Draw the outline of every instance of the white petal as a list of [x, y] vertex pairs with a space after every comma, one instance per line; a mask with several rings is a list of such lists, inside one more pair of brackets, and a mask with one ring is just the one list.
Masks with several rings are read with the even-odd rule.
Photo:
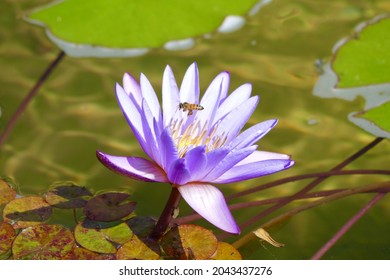
[[194, 183], [190, 183], [185, 185], [178, 187], [178, 189], [185, 201], [199, 214], [204, 218], [214, 225], [223, 230], [227, 232], [235, 234], [239, 234], [240, 230], [235, 221], [227, 205], [224, 197], [220, 190], [213, 186], [209, 184]]

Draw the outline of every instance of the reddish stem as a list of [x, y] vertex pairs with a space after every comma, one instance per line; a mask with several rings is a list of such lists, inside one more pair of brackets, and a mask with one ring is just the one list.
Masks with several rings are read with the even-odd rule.
[[345, 235], [348, 230], [360, 219], [361, 219], [363, 215], [381, 199], [385, 194], [386, 193], [378, 193], [374, 198], [355, 214], [351, 219], [347, 221], [335, 235], [319, 250], [315, 253], [311, 259], [314, 260], [319, 260], [326, 252], [330, 250], [341, 237]]

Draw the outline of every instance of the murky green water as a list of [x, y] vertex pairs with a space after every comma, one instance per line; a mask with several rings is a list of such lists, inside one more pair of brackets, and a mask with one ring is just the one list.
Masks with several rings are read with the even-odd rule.
[[[99, 149], [109, 153], [121, 155], [142, 155], [142, 151], [136, 142], [114, 98], [114, 83], [120, 80], [126, 70], [136, 76], [143, 71], [158, 91], [161, 87], [161, 77], [166, 64], [171, 64], [177, 79], [181, 79], [186, 68], [194, 61], [198, 62], [201, 86], [204, 91], [215, 75], [224, 70], [231, 72], [231, 90], [248, 81], [253, 84], [253, 93], [261, 95], [261, 101], [250, 123], [279, 117], [279, 125], [260, 142], [261, 149], [292, 154], [297, 166], [287, 171], [267, 177], [224, 187], [227, 193], [288, 176], [328, 170], [375, 138], [349, 122], [346, 117], [349, 112], [359, 110], [363, 105], [362, 99], [352, 102], [314, 97], [311, 93], [318, 76], [314, 63], [317, 58], [329, 59], [332, 46], [340, 39], [350, 34], [357, 24], [383, 12], [390, 11], [389, 1], [300, 1], [276, 1], [265, 7], [239, 31], [228, 35], [216, 35], [209, 39], [198, 38], [195, 48], [186, 51], [174, 52], [155, 50], [142, 57], [121, 59], [80, 59], [65, 57], [21, 118], [0, 152], [0, 175], [11, 177], [17, 183], [20, 194], [44, 193], [52, 182], [70, 180], [86, 186], [95, 191], [112, 190], [130, 190], [138, 202], [138, 214], [158, 216], [170, 191], [168, 186], [160, 184], [144, 184], [127, 179], [110, 172], [96, 160], [95, 151]], [[0, 105], [1, 109], [0, 128], [2, 129], [20, 102], [59, 50], [48, 41], [42, 30], [23, 21], [24, 11], [45, 1], [16, 1], [6, 0], [0, 2], [0, 55]], [[259, 244], [251, 258], [282, 259], [306, 259], [311, 257], [337, 230], [374, 195], [370, 194], [356, 196], [323, 206], [297, 216], [272, 232], [274, 238], [287, 245], [280, 250]], [[389, 219], [390, 215], [389, 199], [385, 197], [324, 257], [332, 259], [390, 259]], [[353, 169], [389, 169], [390, 143], [386, 140], [347, 168]], [[386, 180], [385, 176], [346, 176], [327, 180], [316, 189], [348, 188]], [[282, 186], [244, 199], [265, 198], [290, 194], [303, 187], [306, 181]], [[242, 221], [265, 208], [240, 210], [236, 215]], [[188, 210], [183, 203], [182, 214]]]

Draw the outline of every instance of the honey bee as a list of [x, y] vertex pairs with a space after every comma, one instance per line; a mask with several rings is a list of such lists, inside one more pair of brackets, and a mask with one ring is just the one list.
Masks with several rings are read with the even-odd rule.
[[188, 111], [188, 116], [192, 115], [194, 110], [203, 110], [204, 108], [204, 107], [198, 104], [194, 104], [186, 102], [182, 102], [184, 103], [179, 103], [179, 107], [178, 105], [179, 110], [182, 109], [184, 113], [185, 112]]

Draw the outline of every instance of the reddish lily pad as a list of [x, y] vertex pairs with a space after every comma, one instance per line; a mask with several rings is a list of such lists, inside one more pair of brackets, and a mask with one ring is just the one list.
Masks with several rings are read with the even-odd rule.
[[81, 223], [76, 226], [75, 231], [75, 237], [78, 243], [83, 247], [94, 252], [109, 254], [113, 254], [116, 253], [118, 244], [122, 244], [126, 242], [131, 238], [133, 234], [130, 229], [125, 223], [121, 223], [117, 225], [112, 227], [99, 229], [95, 228], [88, 228], [84, 227], [82, 223]]
[[128, 259], [151, 260], [156, 260], [160, 258], [161, 251], [159, 246], [157, 242], [151, 239], [146, 239], [148, 238], [141, 239], [134, 235], [131, 239], [120, 247], [116, 255], [117, 259]]
[[156, 224], [156, 220], [150, 217], [136, 216], [126, 222], [132, 231], [140, 238], [149, 236]]
[[0, 259], [6, 259], [10, 256], [11, 252], [11, 246], [14, 239], [16, 235], [14, 228], [9, 224], [8, 223], [0, 222]]
[[129, 215], [134, 211], [136, 204], [135, 202], [127, 201], [130, 195], [125, 193], [113, 192], [109, 193], [106, 193], [96, 196], [88, 201], [84, 208], [84, 213], [89, 219], [99, 221], [104, 221], [106, 222], [118, 220]]
[[115, 260], [115, 255], [111, 254], [100, 254], [81, 247], [74, 247], [72, 251], [66, 256], [65, 255], [65, 259], [70, 260]]
[[51, 225], [43, 224], [30, 227], [23, 230], [20, 233], [15, 239], [12, 246], [13, 257], [16, 259], [25, 259], [46, 260], [63, 259], [72, 249], [76, 245], [71, 231], [59, 225]]
[[45, 199], [48, 203], [54, 207], [65, 209], [75, 208], [79, 208], [84, 207], [88, 200], [84, 197], [89, 197], [93, 195], [89, 190], [84, 187], [78, 186], [72, 183], [61, 183], [63, 184], [58, 184], [52, 188], [47, 194], [46, 192]]
[[160, 244], [167, 255], [176, 259], [207, 259], [211, 257], [216, 251], [218, 246], [218, 242], [216, 237], [211, 231], [196, 225], [180, 225], [172, 229], [167, 233], [163, 236]]
[[15, 229], [24, 228], [35, 225], [40, 224], [46, 221], [51, 217], [52, 213], [52, 208], [46, 203], [42, 197], [36, 196], [28, 196], [26, 197], [18, 198], [9, 202], [5, 207], [3, 211], [3, 217], [4, 221], [10, 223]]
[[239, 251], [230, 244], [228, 243], [222, 242], [218, 242], [218, 246], [216, 251], [214, 255], [210, 258], [212, 259], [215, 260], [242, 260], [242, 257]]
[[0, 205], [1, 205], [5, 204], [12, 200], [16, 197], [16, 191], [13, 189], [11, 187], [7, 182], [1, 179], [0, 180]]

